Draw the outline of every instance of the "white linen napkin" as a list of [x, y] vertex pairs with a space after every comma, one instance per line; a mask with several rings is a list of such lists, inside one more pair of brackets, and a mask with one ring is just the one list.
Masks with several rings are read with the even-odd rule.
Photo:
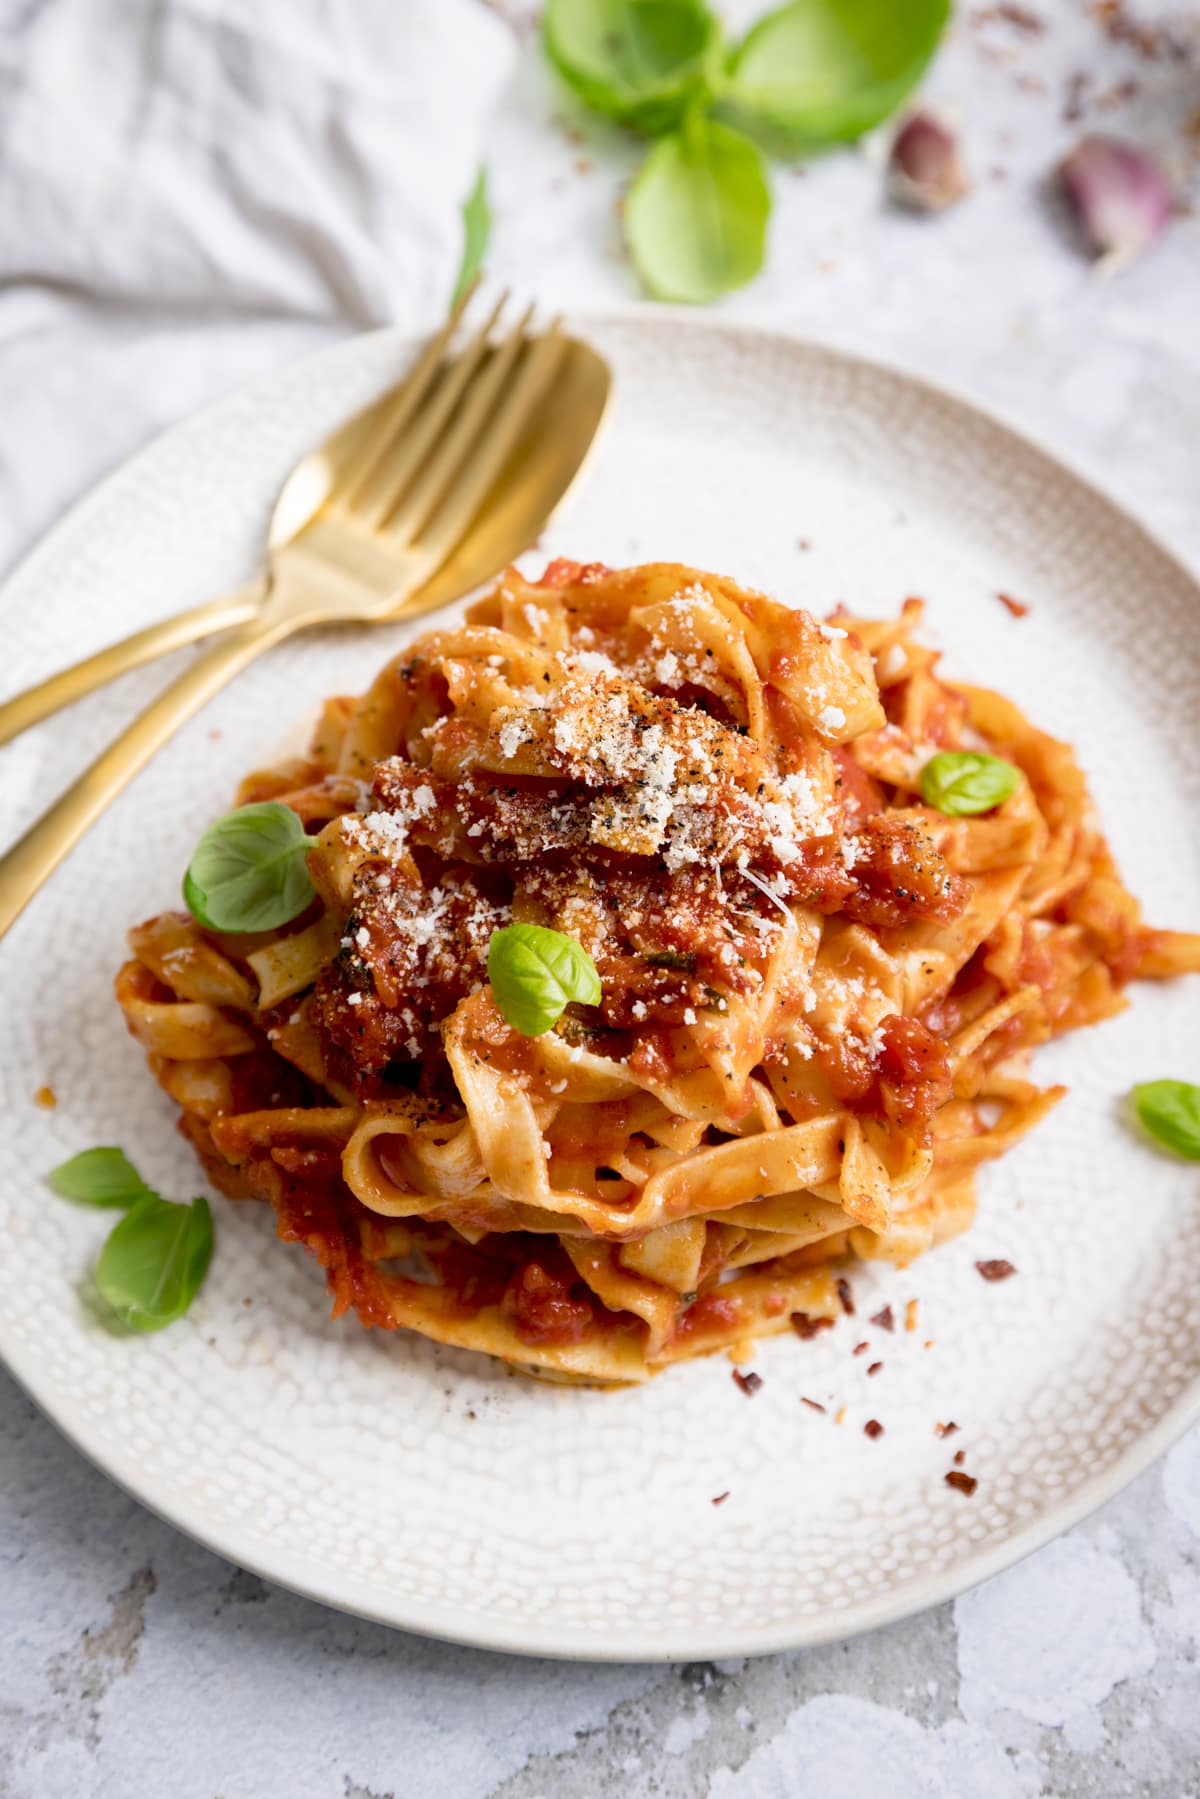
[[461, 245], [460, 205], [480, 161], [486, 115], [513, 58], [512, 34], [477, 0], [0, 0], [0, 573], [93, 479], [173, 420], [254, 373], [340, 335], [387, 322], [428, 321], [445, 306]]

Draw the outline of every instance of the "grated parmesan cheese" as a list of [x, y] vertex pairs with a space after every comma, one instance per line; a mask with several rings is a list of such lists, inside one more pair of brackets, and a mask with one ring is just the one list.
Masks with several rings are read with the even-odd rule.
[[527, 741], [531, 734], [528, 726], [522, 718], [512, 718], [502, 725], [498, 733], [499, 748], [506, 760], [511, 760], [516, 754], [521, 745]]

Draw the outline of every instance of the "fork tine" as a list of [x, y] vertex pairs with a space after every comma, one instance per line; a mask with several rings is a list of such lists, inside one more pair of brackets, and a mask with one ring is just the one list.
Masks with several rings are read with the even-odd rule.
[[556, 319], [547, 332], [529, 342], [501, 391], [483, 436], [455, 446], [449, 440], [441, 453], [446, 458], [445, 481], [449, 488], [416, 535], [414, 547], [420, 559], [436, 569], [450, 554], [471, 523], [536, 410], [540, 406], [560, 364], [565, 347], [560, 320]]
[[[359, 440], [339, 458], [341, 465], [334, 504], [340, 507], [359, 489], [428, 396], [443, 368], [443, 354], [478, 287], [481, 277], [476, 275], [456, 300], [442, 328], [432, 338], [398, 387], [349, 425]], [[496, 312], [494, 308], [484, 329], [489, 329]]]
[[[491, 332], [510, 296], [506, 289], [495, 303], [480, 329], [457, 356], [442, 366], [440, 383], [420, 396], [429, 403], [418, 416], [415, 408], [408, 408], [403, 417], [373, 439], [371, 456], [346, 490], [340, 507], [369, 529], [378, 531], [422, 464], [485, 356]], [[397, 441], [405, 425], [412, 425], [402, 443]]]
[[391, 541], [401, 547], [411, 544], [443, 499], [449, 485], [472, 454], [482, 450], [489, 418], [527, 342], [525, 333], [536, 307], [531, 301], [511, 332], [494, 348], [490, 362], [466, 390], [461, 406], [450, 420], [399, 505], [393, 504], [385, 515], [384, 526]]

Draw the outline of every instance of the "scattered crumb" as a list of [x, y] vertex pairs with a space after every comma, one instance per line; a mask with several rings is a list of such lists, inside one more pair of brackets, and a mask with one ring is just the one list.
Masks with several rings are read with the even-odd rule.
[[873, 1440], [878, 1438], [884, 1434], [884, 1428], [878, 1420], [870, 1419], [864, 1426], [864, 1434], [869, 1438]]
[[58, 1098], [53, 1088], [47, 1085], [43, 1085], [37, 1089], [33, 1097], [35, 1105], [41, 1109], [48, 1110], [54, 1109], [58, 1103]]
[[729, 1489], [715, 1497], [711, 1501], [712, 1506], [718, 1506], [724, 1503], [730, 1495]]
[[942, 1439], [958, 1432], [960, 1428], [954, 1421], [943, 1423], [938, 1423], [935, 1427], [935, 1434]]
[[946, 1473], [944, 1477], [944, 1483], [968, 1496], [974, 1493], [978, 1484], [978, 1479], [956, 1469]]
[[954, 1466], [961, 1467], [965, 1461], [965, 1450], [959, 1449], [952, 1458]]
[[812, 1399], [802, 1395], [801, 1398], [801, 1403], [807, 1407], [821, 1414], [825, 1414], [826, 1408], [824, 1405]]
[[854, 1315], [856, 1310], [851, 1287], [849, 1281], [844, 1277], [838, 1277], [836, 1284], [836, 1289], [843, 1312], [847, 1315]]
[[802, 1311], [791, 1313], [791, 1322], [793, 1330], [803, 1340], [812, 1339], [820, 1330], [833, 1328], [834, 1319], [824, 1316], [814, 1316]]
[[1015, 618], [1022, 618], [1028, 615], [1030, 608], [1027, 604], [1002, 591], [997, 593], [996, 597]]
[[852, 1354], [856, 1357], [866, 1352], [869, 1348], [869, 1343], [866, 1339], [855, 1344]]
[[891, 1305], [887, 1304], [879, 1312], [872, 1316], [869, 1321], [872, 1325], [889, 1332], [894, 1331], [895, 1325], [894, 1315]]
[[984, 1280], [991, 1282], [998, 1282], [1008, 1279], [1017, 1272], [1015, 1266], [1006, 1259], [994, 1259], [978, 1261], [974, 1265]]
[[874, 1376], [884, 1368], [884, 1363], [881, 1361], [876, 1361], [867, 1366], [866, 1372], [868, 1376]]
[[909, 1332], [915, 1332], [918, 1327], [919, 1309], [918, 1299], [913, 1298], [907, 1302], [905, 1312], [905, 1329]]
[[742, 1393], [748, 1396], [753, 1396], [763, 1385], [763, 1380], [761, 1376], [753, 1371], [744, 1375], [740, 1369], [734, 1368], [732, 1372], [732, 1379]]
[[834, 1419], [834, 1423], [839, 1425], [844, 1422], [847, 1408], [843, 1405], [839, 1409], [835, 1415]]
[[994, 22], [1003, 22], [1029, 35], [1040, 35], [1046, 31], [1046, 21], [1030, 8], [1020, 4], [1008, 3], [1008, 0], [1001, 0], [1001, 3], [976, 8], [971, 16], [971, 24], [982, 27]]

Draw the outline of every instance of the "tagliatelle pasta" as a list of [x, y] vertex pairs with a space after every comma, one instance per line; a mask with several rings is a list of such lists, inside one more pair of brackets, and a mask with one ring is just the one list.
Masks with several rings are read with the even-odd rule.
[[[1001, 695], [945, 681], [915, 635], [922, 607], [911, 599], [891, 622], [835, 616], [829, 623], [677, 564], [621, 570], [558, 561], [534, 584], [512, 571], [456, 625], [426, 634], [384, 669], [363, 698], [328, 701], [308, 755], [250, 776], [238, 803], [276, 799], [293, 808], [311, 835], [312, 906], [285, 928], [252, 936], [219, 933], [173, 911], [137, 927], [116, 990], [126, 1017], [218, 1189], [271, 1203], [282, 1238], [305, 1244], [325, 1266], [336, 1312], [490, 1353], [533, 1373], [610, 1382], [636, 1381], [676, 1360], [794, 1327], [804, 1336], [836, 1308], [836, 1279], [849, 1256], [905, 1262], [971, 1223], [976, 1167], [1008, 1150], [1063, 1094], [1030, 1080], [1029, 1053], [1042, 1041], [1119, 1011], [1127, 981], [1200, 969], [1200, 936], [1148, 930], [1113, 865], [1070, 748], [1037, 730]], [[546, 925], [583, 945], [602, 979], [599, 1006], [571, 1006], [545, 1035], [524, 1037], [507, 1024], [487, 979], [491, 934], [512, 922]], [[1016, 790], [991, 812], [948, 818], [920, 801], [920, 770], [941, 750], [984, 750], [1022, 771]]]

